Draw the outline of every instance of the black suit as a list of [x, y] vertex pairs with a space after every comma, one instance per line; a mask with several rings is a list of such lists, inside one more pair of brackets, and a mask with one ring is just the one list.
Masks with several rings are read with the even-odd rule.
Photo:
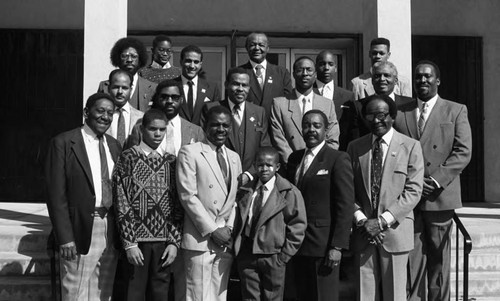
[[267, 62], [267, 66], [264, 81], [264, 86], [262, 90], [260, 87], [257, 78], [250, 62], [240, 66], [246, 70], [250, 78], [250, 92], [248, 96], [247, 101], [255, 104], [264, 107], [267, 117], [270, 118], [273, 99], [276, 97], [284, 96], [292, 92], [291, 76], [287, 69]]
[[334, 247], [347, 249], [349, 245], [349, 237], [354, 207], [354, 198], [353, 175], [350, 159], [346, 153], [334, 150], [325, 144], [314, 158], [301, 180], [297, 184], [295, 178], [297, 169], [301, 168], [301, 162], [306, 150], [296, 151], [289, 156], [287, 170], [287, 176], [289, 180], [297, 185], [304, 198], [308, 224], [305, 237], [301, 247], [291, 262], [295, 273], [295, 286], [298, 292], [299, 300], [338, 300], [339, 266], [330, 271], [323, 265], [323, 260], [328, 251]]
[[[337, 117], [337, 120], [340, 120], [344, 109], [348, 108], [344, 105], [346, 102], [354, 100], [354, 93], [351, 91], [342, 88], [338, 86], [334, 85], [334, 92], [332, 100], [334, 101], [335, 109]], [[321, 95], [317, 86], [316, 81], [313, 86], [313, 89], [314, 93]], [[342, 132], [342, 129], [339, 130]]]

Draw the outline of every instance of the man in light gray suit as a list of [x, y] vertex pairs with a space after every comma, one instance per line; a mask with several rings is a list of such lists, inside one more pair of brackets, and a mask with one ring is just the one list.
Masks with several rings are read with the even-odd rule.
[[284, 97], [278, 97], [274, 99], [271, 116], [272, 141], [279, 153], [284, 163], [288, 163], [288, 156], [293, 152], [305, 148], [306, 144], [302, 136], [302, 117], [308, 110], [317, 109], [322, 111], [328, 116], [328, 123], [326, 131], [326, 144], [334, 149], [338, 149], [339, 143], [339, 128], [336, 116], [334, 103], [330, 100], [313, 92], [313, 85], [316, 80], [316, 75], [315, 62], [309, 58], [304, 56], [299, 58], [294, 62], [293, 69], [293, 75], [295, 80], [296, 88], [289, 94]]

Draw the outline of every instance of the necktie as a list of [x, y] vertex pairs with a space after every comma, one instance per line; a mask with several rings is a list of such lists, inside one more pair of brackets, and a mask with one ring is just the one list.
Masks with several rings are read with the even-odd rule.
[[120, 143], [122, 147], [123, 146], [126, 138], [125, 123], [125, 119], [123, 113], [123, 108], [119, 108], [121, 109], [118, 109], [119, 113], [118, 124], [117, 135], [117, 139]]
[[302, 114], [303, 116], [306, 112], [307, 97], [306, 99], [305, 95], [302, 99]]
[[427, 102], [422, 102], [422, 107], [418, 122], [419, 137], [421, 137], [423, 133], [425, 126], [427, 110], [428, 106]]
[[188, 94], [187, 98], [188, 102], [188, 107], [189, 113], [192, 117], [194, 104], [193, 93], [193, 83], [192, 81], [188, 81], [187, 83], [189, 88], [188, 90]]
[[378, 216], [378, 208], [380, 191], [380, 187], [382, 175], [383, 163], [383, 151], [381, 143], [383, 138], [378, 137], [375, 141], [373, 147], [372, 157], [371, 176], [371, 194], [372, 206], [373, 212], [372, 211], [373, 217]]
[[265, 68], [261, 65], [259, 64], [255, 66], [256, 70], [256, 74], [259, 85], [261, 89], [262, 90], [264, 86], [264, 81], [263, 70], [261, 69]]
[[104, 146], [104, 136], [98, 137], [99, 141], [99, 148], [101, 171], [101, 185], [102, 191], [101, 202], [103, 207], [109, 208], [112, 204], [112, 197], [111, 182], [110, 178], [109, 173], [106, 154]]
[[174, 137], [174, 131], [172, 123], [172, 121], [169, 121], [167, 125], [166, 134], [166, 152], [170, 154], [176, 155]]
[[233, 115], [235, 120], [239, 127], [241, 124], [241, 118], [239, 113], [240, 109], [240, 105], [239, 104], [235, 104], [233, 108]]
[[251, 222], [249, 227], [248, 224], [245, 230], [245, 235], [248, 237], [253, 239], [255, 235], [256, 230], [256, 226], [261, 214], [265, 187], [264, 185], [261, 185], [257, 191], [257, 194], [253, 202], [252, 213], [252, 217]]
[[296, 174], [295, 181], [298, 187], [302, 186], [301, 185], [302, 179], [304, 175], [307, 171], [311, 163], [313, 158], [313, 154], [311, 150], [309, 149], [307, 149], [302, 164], [298, 170]]
[[222, 147], [218, 147], [217, 150], [217, 160], [221, 169], [224, 179], [227, 185], [229, 184], [227, 166], [222, 149]]

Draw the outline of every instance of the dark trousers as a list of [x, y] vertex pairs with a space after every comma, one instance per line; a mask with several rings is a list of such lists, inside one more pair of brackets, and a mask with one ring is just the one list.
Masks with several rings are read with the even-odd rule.
[[253, 241], [249, 239], [244, 239], [239, 253], [236, 260], [241, 283], [242, 300], [272, 300], [279, 301], [283, 300], [284, 285], [285, 277], [286, 265], [277, 263], [277, 258], [278, 254], [252, 254], [252, 247]]
[[[454, 210], [438, 211], [426, 211], [414, 210], [415, 216], [415, 242], [414, 249], [409, 253], [408, 270], [408, 300], [415, 301], [446, 301], [450, 300], [450, 275], [451, 253], [451, 237], [452, 221]], [[427, 294], [425, 282], [427, 274]]]
[[323, 265], [324, 259], [323, 257], [317, 257], [303, 256], [295, 255], [290, 261], [288, 265], [292, 273], [287, 273], [287, 287], [286, 289], [291, 291], [295, 290], [295, 298], [301, 301], [335, 301], [339, 300], [339, 266], [335, 266], [332, 270]]
[[126, 268], [127, 278], [127, 301], [140, 301], [144, 300], [151, 301], [164, 301], [168, 300], [169, 285], [171, 270], [170, 266], [162, 267], [163, 260], [161, 258], [166, 247], [165, 242], [145, 242], [137, 244], [144, 257], [144, 266], [134, 266], [127, 262], [128, 267]]

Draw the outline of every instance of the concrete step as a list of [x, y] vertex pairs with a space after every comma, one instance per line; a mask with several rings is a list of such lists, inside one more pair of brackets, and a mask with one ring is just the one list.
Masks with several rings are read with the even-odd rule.
[[51, 296], [51, 283], [49, 277], [0, 277], [0, 301], [48, 301], [53, 300]]
[[50, 259], [46, 253], [30, 253], [20, 254], [16, 252], [0, 252], [0, 276], [50, 276]]
[[47, 249], [47, 242], [50, 231], [50, 227], [45, 228], [47, 229], [35, 231], [31, 229], [26, 227], [16, 226], [3, 226], [0, 235], [0, 252], [17, 252], [21, 253], [32, 252], [40, 252]]

